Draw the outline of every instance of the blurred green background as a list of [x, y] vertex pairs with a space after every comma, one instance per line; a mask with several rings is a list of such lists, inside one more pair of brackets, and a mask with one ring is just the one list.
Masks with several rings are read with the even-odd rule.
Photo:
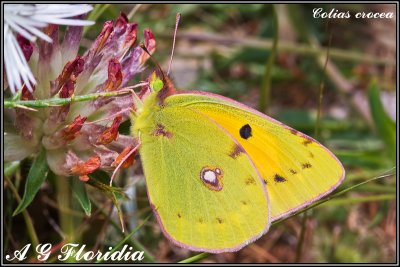
[[[356, 12], [396, 12], [395, 4], [289, 4], [97, 4], [89, 17], [97, 23], [85, 30], [85, 40], [81, 43], [84, 52], [100, 32], [105, 21], [117, 18], [120, 12], [127, 14], [131, 21], [139, 24], [139, 40], [143, 39], [143, 28], [151, 28], [155, 35], [157, 47], [154, 57], [166, 71], [171, 53], [176, 12], [182, 16], [177, 35], [171, 75], [177, 88], [209, 91], [233, 98], [262, 111], [288, 125], [316, 138], [334, 152], [345, 166], [347, 176], [338, 191], [390, 171], [395, 174], [396, 144], [396, 65], [396, 19], [355, 19]], [[309, 211], [304, 224], [300, 215], [273, 226], [266, 235], [238, 252], [215, 255], [202, 255], [200, 262], [262, 262], [273, 263], [306, 262], [366, 263], [395, 262], [396, 248], [396, 178], [392, 175], [357, 188]], [[110, 246], [114, 246], [123, 239], [115, 212], [103, 194], [89, 188], [93, 207], [91, 218], [86, 217], [78, 205], [68, 212], [79, 221], [80, 242], [104, 252]], [[127, 243], [137, 248], [144, 247], [149, 254], [145, 261], [170, 262], [179, 261], [198, 254], [173, 246], [162, 234], [153, 216], [133, 237], [139, 243]], [[134, 167], [122, 174], [117, 181], [118, 185], [125, 187], [135, 199], [122, 205], [129, 233], [149, 214], [150, 210], [139, 160]], [[35, 229], [42, 242], [58, 243], [61, 239], [54, 227], [57, 223], [57, 206], [55, 193], [50, 186], [41, 190], [28, 210], [35, 223]], [[22, 216], [11, 217], [16, 202], [7, 189], [4, 197], [12, 204], [5, 208], [5, 244], [7, 253], [28, 242]], [[332, 9], [350, 13], [353, 17], [346, 19], [331, 19], [313, 18], [314, 8], [320, 8], [329, 13]], [[29, 169], [30, 161], [25, 159], [18, 174], [22, 185]], [[150, 62], [143, 75], [132, 83], [145, 78], [154, 67]], [[121, 133], [129, 132], [129, 121], [120, 126]], [[316, 132], [318, 108], [320, 111], [320, 121]], [[271, 48], [277, 39], [276, 52]], [[303, 228], [304, 238], [299, 238]], [[42, 209], [48, 214], [43, 218]], [[320, 109], [318, 100], [322, 97]], [[330, 59], [326, 64], [327, 53]]]

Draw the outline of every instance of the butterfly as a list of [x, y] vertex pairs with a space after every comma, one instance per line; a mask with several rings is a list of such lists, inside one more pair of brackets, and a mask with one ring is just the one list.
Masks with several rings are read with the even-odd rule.
[[341, 163], [329, 150], [312, 138], [243, 104], [222, 96], [206, 92], [176, 90], [167, 75], [154, 73], [149, 78], [147, 91], [142, 93], [135, 110], [131, 115], [132, 128], [131, 133], [141, 143], [139, 151], [146, 180], [149, 201], [163, 232], [168, 239], [177, 245], [191, 250], [215, 253], [236, 251], [265, 234], [273, 221], [283, 218], [303, 208], [333, 191], [344, 179], [345, 171]]
[[[217, 253], [237, 251], [265, 234], [273, 221], [286, 217], [330, 193], [338, 187], [344, 179], [345, 171], [341, 163], [329, 150], [312, 138], [273, 119], [260, 112], [233, 100], [219, 95], [198, 91], [177, 90], [168, 76], [171, 65], [177, 28], [180, 17], [179, 12], [177, 16], [170, 63], [166, 76], [156, 61], [158, 72], [154, 71], [139, 95], [133, 94], [134, 108], [131, 113], [131, 133], [138, 141], [136, 146], [126, 157], [139, 151], [146, 181], [149, 201], [163, 233], [170, 241], [178, 246], [195, 251]], [[145, 46], [141, 46], [152, 59]]]

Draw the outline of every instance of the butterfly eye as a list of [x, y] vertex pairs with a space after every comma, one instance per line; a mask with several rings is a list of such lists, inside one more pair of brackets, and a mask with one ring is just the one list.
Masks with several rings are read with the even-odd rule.
[[247, 125], [242, 126], [239, 132], [241, 137], [244, 139], [247, 139], [252, 136], [252, 129], [250, 125], [249, 124], [245, 124]]
[[219, 191], [223, 188], [222, 181], [223, 174], [221, 169], [217, 167], [205, 167], [201, 170], [200, 175], [200, 177], [202, 181], [206, 187], [212, 190]]

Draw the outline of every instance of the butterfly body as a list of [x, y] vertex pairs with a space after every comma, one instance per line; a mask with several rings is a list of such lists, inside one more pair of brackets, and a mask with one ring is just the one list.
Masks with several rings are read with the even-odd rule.
[[286, 216], [318, 199], [335, 189], [343, 181], [344, 171], [339, 161], [325, 148], [313, 139], [290, 128], [242, 104], [217, 95], [195, 91], [176, 91], [168, 80], [161, 90], [152, 92], [144, 98], [143, 106], [137, 116], [132, 117], [132, 134], [141, 140], [140, 153], [147, 185], [149, 200], [165, 235], [177, 245], [198, 251], [205, 251], [214, 253], [237, 250], [261, 236], [267, 231], [272, 221]]

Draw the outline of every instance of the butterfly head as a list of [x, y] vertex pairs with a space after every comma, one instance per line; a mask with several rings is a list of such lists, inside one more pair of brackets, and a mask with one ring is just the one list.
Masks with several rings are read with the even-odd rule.
[[[169, 77], [163, 73], [161, 69], [158, 69], [158, 71], [154, 71], [150, 76], [148, 79], [149, 88], [152, 93], [157, 95], [157, 100], [158, 98], [159, 105], [163, 105], [165, 98], [175, 93], [176, 90], [173, 84], [173, 83]], [[159, 74], [157, 73], [161, 73], [161, 75]]]

